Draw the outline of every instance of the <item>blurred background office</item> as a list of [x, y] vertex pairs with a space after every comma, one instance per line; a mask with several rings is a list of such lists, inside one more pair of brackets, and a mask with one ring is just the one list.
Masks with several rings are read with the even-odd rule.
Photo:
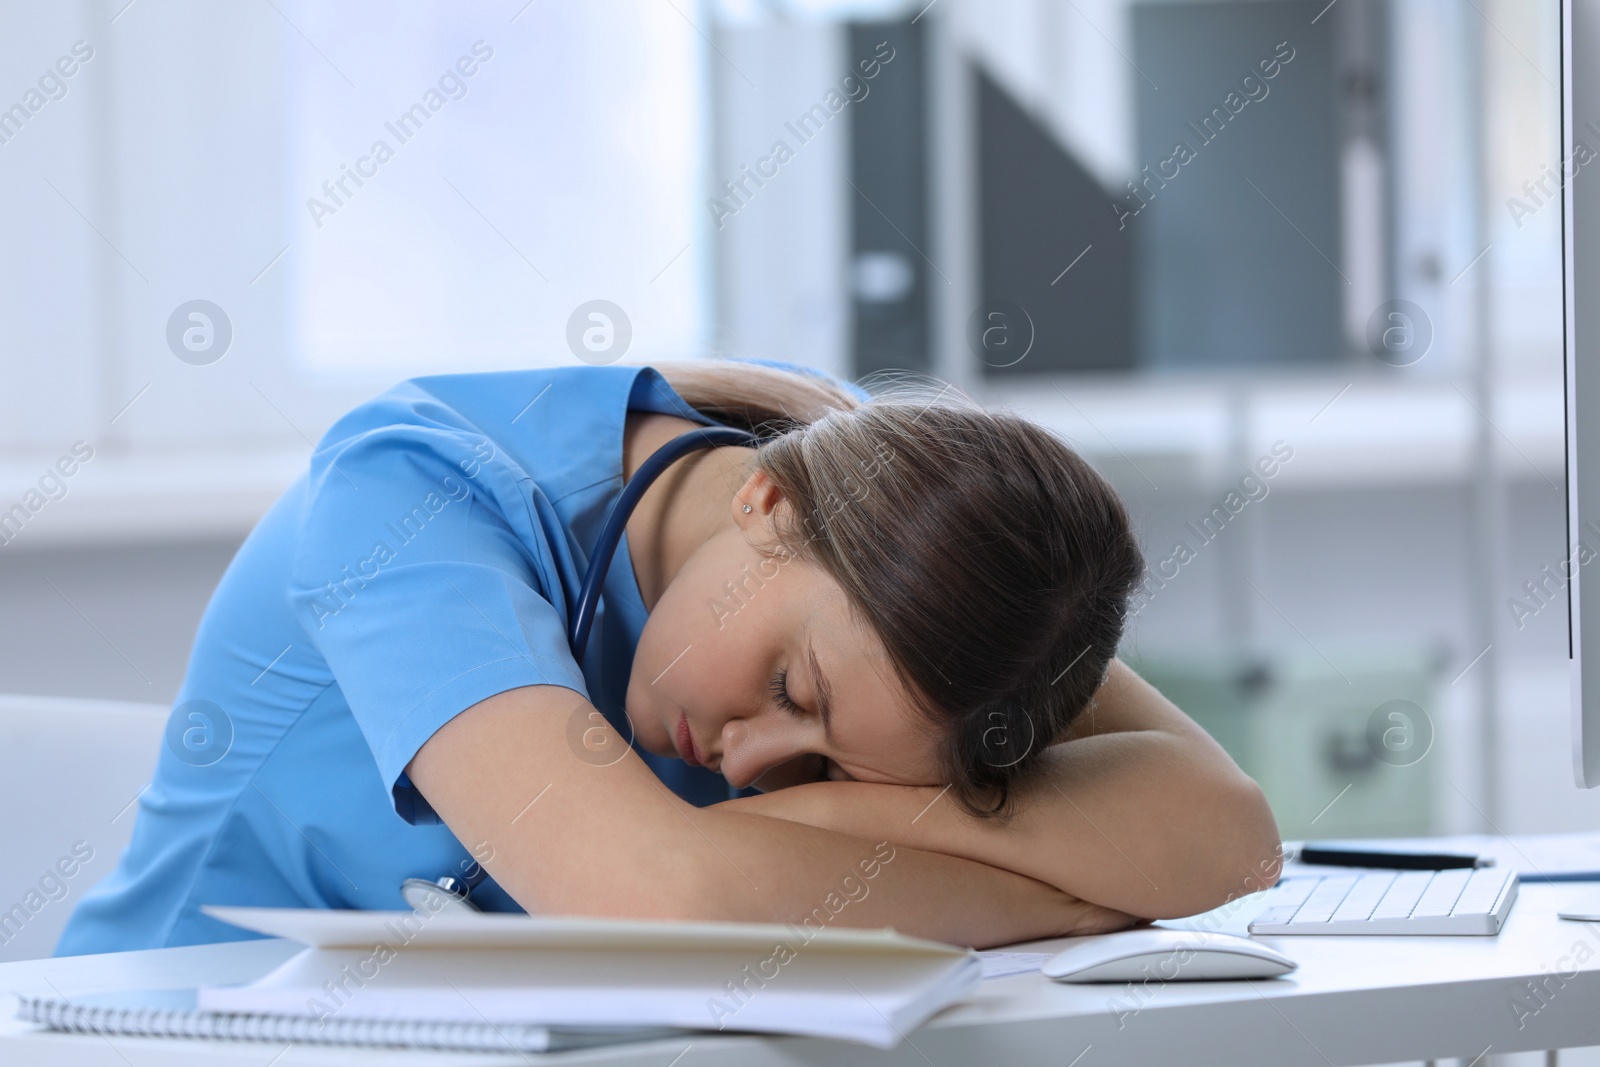
[[1563, 491], [1557, 5], [1504, 0], [938, 0], [927, 4], [764, 0], [506, 0], [470, 5], [284, 0], [90, 0], [46, 5], [0, 4], [0, 586], [0, 691], [167, 703], [177, 690], [199, 613], [233, 551], [342, 410], [413, 374], [705, 355], [773, 356], [857, 378], [894, 370], [925, 374], [1054, 426], [1125, 493], [1150, 562], [1123, 653], [1216, 734], [1267, 788], [1287, 836], [1600, 829], [1600, 797], [1576, 790], [1570, 767]]

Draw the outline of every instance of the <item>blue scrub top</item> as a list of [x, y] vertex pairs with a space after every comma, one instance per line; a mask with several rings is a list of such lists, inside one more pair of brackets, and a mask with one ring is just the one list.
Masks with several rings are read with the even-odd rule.
[[[459, 876], [473, 867], [472, 856], [411, 785], [402, 770], [433, 733], [466, 707], [517, 686], [558, 685], [583, 693], [628, 737], [621, 711], [634, 652], [646, 615], [624, 536], [603, 588], [602, 605], [580, 670], [565, 636], [592, 543], [622, 484], [623, 424], [628, 410], [667, 413], [708, 425], [650, 367], [584, 367], [419, 378], [401, 385], [341, 418], [322, 440], [310, 465], [251, 533], [230, 565], [203, 616], [152, 783], [142, 795], [132, 839], [117, 868], [81, 900], [56, 947], [57, 956], [248, 939], [254, 935], [200, 914], [200, 904], [369, 909], [403, 909], [399, 886], [407, 877]], [[710, 771], [639, 752], [664, 783], [693, 804], [727, 799], [727, 781]], [[522, 910], [488, 879], [472, 894], [487, 910]]]

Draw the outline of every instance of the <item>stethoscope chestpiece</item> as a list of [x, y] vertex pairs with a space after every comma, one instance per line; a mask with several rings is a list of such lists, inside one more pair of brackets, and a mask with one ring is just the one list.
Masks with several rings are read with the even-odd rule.
[[480, 913], [482, 909], [470, 899], [471, 887], [464, 881], [451, 876], [445, 876], [433, 881], [417, 877], [407, 878], [401, 884], [400, 891], [405, 902], [412, 910], [429, 914], [437, 914], [446, 911], [468, 914]]

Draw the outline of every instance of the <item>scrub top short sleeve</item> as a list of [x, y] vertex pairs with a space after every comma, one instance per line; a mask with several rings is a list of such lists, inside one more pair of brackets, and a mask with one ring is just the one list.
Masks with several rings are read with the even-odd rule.
[[543, 532], [560, 524], [540, 521], [541, 496], [532, 480], [482, 435], [454, 425], [386, 425], [353, 431], [325, 446], [313, 462], [303, 530], [292, 566], [291, 599], [304, 628], [324, 658], [346, 699], [402, 819], [417, 825], [440, 821], [403, 771], [429, 737], [461, 710], [500, 692], [524, 686], [556, 684], [588, 697], [584, 679], [568, 648], [557, 552]]

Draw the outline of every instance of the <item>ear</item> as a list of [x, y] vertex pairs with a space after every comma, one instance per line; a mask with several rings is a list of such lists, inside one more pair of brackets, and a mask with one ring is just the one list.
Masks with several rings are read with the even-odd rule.
[[769, 552], [782, 543], [778, 533], [780, 511], [787, 523], [787, 511], [793, 507], [788, 498], [766, 474], [765, 470], [753, 470], [733, 498], [730, 506], [733, 511], [733, 523], [744, 536], [744, 541], [758, 552]]
[[753, 470], [741, 487], [736, 491], [731, 502], [732, 516], [736, 525], [748, 535], [755, 534], [761, 540], [769, 540], [772, 532], [775, 511], [786, 502], [782, 491], [768, 476], [765, 471], [758, 468]]

